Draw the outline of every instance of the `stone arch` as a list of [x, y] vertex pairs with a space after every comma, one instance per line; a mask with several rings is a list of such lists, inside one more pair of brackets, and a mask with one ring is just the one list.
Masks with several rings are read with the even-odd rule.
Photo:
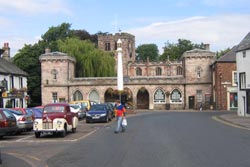
[[90, 91], [89, 96], [89, 100], [94, 101], [98, 103], [100, 102], [100, 97], [98, 91], [95, 89], [94, 89]]
[[83, 100], [83, 95], [80, 90], [76, 90], [73, 94], [73, 101], [76, 101]]
[[104, 102], [114, 102], [119, 99], [119, 95], [118, 91], [115, 90], [111, 88], [109, 88], [105, 91], [104, 96]]
[[131, 108], [133, 108], [134, 104], [133, 103], [133, 94], [130, 88], [126, 87], [125, 87], [123, 91], [122, 90], [121, 99], [122, 103], [127, 105]]
[[137, 109], [149, 109], [149, 94], [148, 90], [144, 87], [142, 87], [138, 90], [137, 94], [136, 99], [137, 97]]

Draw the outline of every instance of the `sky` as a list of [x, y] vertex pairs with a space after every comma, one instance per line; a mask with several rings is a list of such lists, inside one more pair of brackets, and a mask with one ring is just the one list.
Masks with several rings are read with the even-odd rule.
[[5, 0], [0, 0], [0, 45], [1, 49], [6, 41], [11, 49], [11, 58], [26, 44], [35, 44], [48, 29], [53, 26], [57, 26], [63, 23], [71, 23], [71, 29], [80, 30], [85, 30], [91, 34], [94, 34], [100, 31], [114, 34], [120, 31], [134, 34], [137, 46], [144, 44], [157, 44], [160, 53], [167, 42], [172, 43], [177, 43], [178, 39], [186, 39], [198, 44], [203, 43], [210, 44], [210, 50], [216, 52], [227, 48], [231, 48], [239, 43], [250, 31], [250, 0], [155, 0], [145, 0], [141, 1], [131, 0], [125, 0], [121, 1], [115, 0], [13, 0], [9, 1]]

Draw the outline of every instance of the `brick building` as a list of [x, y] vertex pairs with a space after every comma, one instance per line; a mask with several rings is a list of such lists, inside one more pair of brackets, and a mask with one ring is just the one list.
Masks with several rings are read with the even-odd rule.
[[[135, 39], [133, 35], [125, 33], [118, 33], [114, 35], [98, 35], [98, 48], [115, 53], [114, 59], [118, 57], [116, 51], [117, 47], [116, 43], [119, 38], [122, 40], [123, 60], [124, 90], [121, 94], [123, 102], [133, 106], [136, 109], [197, 109], [202, 105], [204, 109], [209, 109], [211, 105], [212, 93], [212, 87], [211, 66], [214, 62], [215, 54], [208, 49], [204, 50], [198, 49], [191, 50], [184, 53], [180, 61], [150, 62], [139, 62], [135, 60]], [[44, 104], [55, 101], [71, 101], [75, 100], [88, 99], [100, 102], [104, 102], [113, 101], [118, 98], [117, 83], [117, 77], [87, 78], [76, 78], [74, 75], [76, 60], [64, 53], [56, 52], [47, 52], [40, 56], [40, 60], [42, 69], [42, 103]]]
[[228, 52], [217, 60], [215, 62], [212, 66], [213, 74], [213, 97], [214, 108], [218, 110], [237, 110], [238, 104], [237, 83], [237, 79], [236, 58], [236, 49], [237, 47], [235, 46]]

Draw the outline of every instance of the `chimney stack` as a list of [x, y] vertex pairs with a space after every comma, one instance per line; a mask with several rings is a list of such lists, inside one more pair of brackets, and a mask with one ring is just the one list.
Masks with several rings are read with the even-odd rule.
[[45, 54], [52, 52], [51, 51], [51, 49], [49, 48], [45, 48]]
[[10, 52], [9, 43], [4, 43], [4, 45], [2, 49], [4, 50], [3, 55], [2, 56], [5, 60], [10, 61]]
[[210, 51], [210, 44], [204, 44], [205, 48], [205, 50]]

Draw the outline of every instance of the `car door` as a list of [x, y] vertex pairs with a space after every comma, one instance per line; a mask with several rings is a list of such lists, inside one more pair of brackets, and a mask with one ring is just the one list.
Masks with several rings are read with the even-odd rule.
[[65, 107], [66, 117], [67, 122], [70, 126], [71, 124], [72, 126], [73, 114], [70, 110], [70, 107], [68, 106]]

